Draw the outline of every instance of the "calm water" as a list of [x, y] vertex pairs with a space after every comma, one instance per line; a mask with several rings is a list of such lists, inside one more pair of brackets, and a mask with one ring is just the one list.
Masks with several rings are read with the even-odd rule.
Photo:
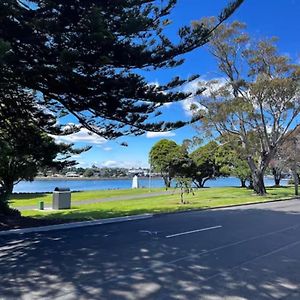
[[[16, 185], [13, 192], [49, 192], [53, 191], [55, 187], [67, 187], [74, 191], [92, 190], [96, 190], [121, 189], [126, 189], [131, 188], [132, 180], [128, 179], [102, 180], [65, 180], [36, 180], [32, 182], [21, 182]], [[207, 187], [239, 186], [240, 182], [237, 178], [231, 177], [225, 178], [219, 178], [215, 180], [210, 180], [205, 183]], [[150, 186], [153, 187], [163, 187], [164, 185], [162, 179], [159, 179], [151, 179]], [[149, 187], [149, 179], [140, 179], [139, 182], [141, 187]], [[269, 178], [265, 178], [265, 185], [274, 185], [274, 181]], [[287, 184], [287, 180], [282, 180], [281, 184], [283, 185]]]

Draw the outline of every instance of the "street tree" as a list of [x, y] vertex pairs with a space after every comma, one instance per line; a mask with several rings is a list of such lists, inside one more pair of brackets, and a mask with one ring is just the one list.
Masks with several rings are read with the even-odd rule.
[[183, 126], [186, 122], [152, 122], [153, 118], [160, 114], [159, 107], [166, 103], [179, 101], [187, 98], [191, 94], [178, 91], [178, 87], [189, 81], [194, 80], [197, 76], [184, 79], [177, 77], [160, 86], [148, 83], [143, 74], [148, 71], [175, 67], [183, 63], [185, 54], [207, 43], [214, 30], [236, 10], [243, 0], [236, 0], [229, 4], [220, 14], [214, 28], [208, 28], [203, 24], [199, 24], [195, 27], [185, 26], [178, 29], [178, 39], [174, 43], [166, 34], [166, 29], [172, 22], [168, 17], [176, 4], [176, 0], [166, 0], [158, 3], [154, 0], [91, 0], [87, 1], [43, 0], [1, 0], [0, 5], [0, 73], [1, 87], [13, 82], [25, 89], [34, 90], [39, 94], [40, 108], [48, 110], [61, 116], [71, 114], [87, 129], [106, 138], [116, 138], [122, 135], [134, 134], [138, 135], [148, 131], [163, 131]]
[[173, 166], [174, 161], [182, 156], [182, 147], [177, 144], [173, 141], [165, 139], [162, 139], [155, 144], [151, 149], [149, 156], [149, 161], [151, 168], [154, 172], [159, 172], [161, 175], [164, 181], [166, 189], [170, 187], [172, 179], [175, 177], [175, 169]]
[[[206, 88], [205, 95], [200, 96], [201, 109], [194, 113], [203, 117], [200, 124], [201, 130], [207, 130], [216, 135], [223, 135], [230, 134], [239, 139], [245, 152], [252, 175], [254, 189], [258, 195], [262, 195], [266, 193], [264, 182], [264, 174], [270, 162], [274, 157], [278, 149], [287, 137], [287, 132], [294, 129], [300, 110], [299, 86], [300, 74], [300, 65], [293, 64], [288, 57], [278, 54], [274, 39], [262, 40], [254, 43], [244, 31], [245, 25], [238, 22], [234, 22], [230, 24], [223, 24], [214, 31], [213, 36], [209, 44], [209, 50], [216, 59], [222, 78], [210, 81], [201, 85]], [[206, 24], [215, 24], [214, 19], [208, 19]]]
[[185, 204], [188, 203], [184, 198], [185, 193], [186, 194], [190, 194], [190, 193], [194, 194], [192, 185], [193, 181], [193, 174], [195, 173], [196, 167], [195, 163], [194, 162], [189, 155], [185, 145], [184, 143], [181, 147], [180, 151], [178, 151], [176, 156], [173, 158], [171, 163], [172, 165], [172, 170], [173, 168], [176, 183], [175, 188], [179, 188], [180, 190], [180, 194], [181, 204]]

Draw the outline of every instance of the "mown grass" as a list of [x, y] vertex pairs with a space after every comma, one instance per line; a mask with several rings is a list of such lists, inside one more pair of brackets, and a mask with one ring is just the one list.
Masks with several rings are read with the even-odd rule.
[[[148, 188], [142, 188], [138, 189], [130, 189], [108, 190], [98, 190], [78, 192], [72, 192], [72, 201], [76, 201], [97, 199], [101, 199], [114, 197], [125, 196], [129, 196], [141, 194], [146, 194], [152, 192], [158, 192], [166, 190], [162, 188], [154, 188], [150, 190], [150, 192]], [[18, 194], [13, 194], [10, 201], [10, 205], [13, 207], [17, 207], [34, 205], [38, 205], [39, 202], [42, 201], [46, 204], [50, 204], [52, 201], [52, 193], [22, 193]]]
[[50, 218], [63, 219], [67, 221], [76, 220], [90, 220], [123, 216], [147, 213], [162, 213], [198, 209], [204, 209], [225, 206], [229, 206], [241, 204], [264, 202], [271, 200], [293, 197], [293, 188], [289, 187], [281, 188], [268, 188], [268, 194], [262, 197], [253, 194], [253, 191], [247, 189], [227, 187], [225, 188], [209, 188], [196, 191], [194, 196], [190, 194], [185, 197], [189, 202], [188, 204], [180, 204], [180, 196], [177, 194], [166, 195], [133, 200], [128, 200], [107, 202], [81, 205], [77, 207], [73, 207], [69, 210], [51, 211], [39, 211], [35, 210], [27, 211], [23, 211], [21, 215], [41, 218]]

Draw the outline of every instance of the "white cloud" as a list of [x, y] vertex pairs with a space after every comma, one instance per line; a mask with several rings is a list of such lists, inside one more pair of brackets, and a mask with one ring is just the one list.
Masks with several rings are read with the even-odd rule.
[[[156, 88], [160, 86], [159, 82], [158, 81], [155, 81], [148, 83], [149, 86], [154, 85]], [[163, 104], [163, 107], [167, 108], [171, 106], [172, 104], [172, 102], [167, 103]], [[161, 91], [162, 94], [166, 94], [166, 93], [165, 91]]]
[[[205, 86], [208, 83], [208, 80], [199, 79], [186, 84], [183, 90], [186, 93], [192, 93], [192, 95], [187, 99], [181, 102], [182, 106], [183, 109], [186, 115], [190, 117], [194, 114], [191, 110], [192, 105], [197, 107], [197, 109], [204, 109], [204, 108], [199, 102], [199, 96], [195, 95], [201, 86]], [[213, 91], [219, 89], [226, 82], [224, 78], [215, 78], [209, 81], [216, 81], [210, 85], [201, 95], [201, 96], [208, 97], [211, 91]]]
[[83, 143], [101, 145], [107, 143], [107, 140], [104, 138], [95, 134], [84, 128], [82, 128], [79, 132], [66, 136], [54, 136], [55, 139], [59, 142], [74, 143], [79, 142]]
[[113, 149], [110, 147], [103, 147], [103, 150], [106, 151], [111, 151]]
[[147, 132], [146, 135], [147, 138], [151, 138], [166, 137], [171, 137], [177, 135], [173, 132], [169, 131], [164, 131], [166, 132]]
[[149, 166], [145, 163], [140, 161], [125, 161], [111, 160], [107, 160], [105, 161], [100, 162], [96, 163], [96, 161], [94, 164], [100, 167], [108, 167], [113, 168], [117, 167], [124, 168], [138, 168], [140, 167], [145, 168]]

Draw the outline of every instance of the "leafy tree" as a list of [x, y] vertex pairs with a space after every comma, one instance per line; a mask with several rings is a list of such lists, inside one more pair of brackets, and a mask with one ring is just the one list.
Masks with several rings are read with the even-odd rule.
[[93, 169], [88, 168], [88, 169], [85, 170], [83, 174], [84, 177], [90, 177], [94, 176], [94, 172]]
[[1, 134], [0, 139], [0, 213], [9, 214], [10, 210], [8, 205], [10, 196], [13, 190], [13, 186], [22, 180], [32, 181], [40, 169], [51, 168], [61, 169], [65, 166], [69, 166], [76, 163], [72, 160], [68, 160], [72, 154], [77, 154], [83, 151], [82, 149], [73, 149], [72, 145], [60, 143], [61, 144], [56, 143], [54, 139], [33, 126], [29, 125], [20, 129], [12, 135], [8, 134], [0, 129]]
[[196, 166], [194, 162], [189, 156], [187, 151], [184, 144], [181, 147], [181, 151], [178, 151], [177, 156], [173, 158], [172, 163], [172, 168], [174, 172], [175, 176], [176, 184], [175, 188], [180, 188], [180, 196], [182, 205], [187, 203], [188, 202], [184, 200], [184, 194], [188, 194], [190, 193], [194, 194], [193, 191], [192, 185], [193, 179], [192, 181], [192, 176], [196, 168]]
[[[287, 132], [294, 129], [296, 119], [300, 112], [299, 91], [300, 69], [299, 65], [292, 64], [289, 58], [279, 54], [273, 40], [264, 40], [254, 43], [244, 31], [245, 26], [237, 21], [227, 25], [223, 24], [215, 31], [209, 45], [209, 49], [217, 61], [219, 69], [225, 79], [209, 81], [205, 85], [207, 95], [199, 98], [203, 109], [194, 113], [202, 116], [201, 128], [208, 130], [213, 134], [217, 133], [221, 135], [229, 134], [233, 135], [241, 142], [246, 154], [248, 165], [251, 170], [254, 188], [257, 194], [262, 195], [266, 193], [264, 182], [264, 174], [270, 162], [274, 157], [278, 149], [287, 137]], [[207, 24], [214, 26], [214, 19], [206, 20]]]
[[183, 80], [177, 77], [166, 84], [158, 87], [148, 83], [137, 69], [148, 70], [175, 67], [183, 63], [183, 55], [207, 43], [214, 29], [232, 14], [243, 1], [237, 0], [231, 3], [222, 11], [214, 28], [207, 28], [203, 23], [195, 27], [185, 26], [178, 30], [179, 43], [174, 43], [165, 34], [165, 28], [171, 23], [168, 16], [176, 4], [176, 0], [164, 1], [157, 5], [155, 0], [91, 0], [87, 1], [43, 0], [1, 0], [0, 5], [0, 75], [2, 87], [13, 81], [23, 88], [38, 91], [42, 111], [45, 107], [50, 111], [60, 116], [70, 113], [78, 119], [80, 123], [91, 131], [107, 138], [115, 138], [122, 135], [141, 134], [146, 131], [161, 131], [179, 127], [185, 124], [181, 121], [174, 123], [161, 122], [151, 123], [151, 119], [159, 114], [158, 108], [165, 103], [183, 100], [190, 95], [182, 92], [177, 92], [175, 88], [189, 81], [194, 80], [196, 76]]
[[248, 165], [244, 150], [241, 145], [241, 143], [232, 136], [226, 134], [226, 138], [224, 137], [220, 139], [221, 144], [219, 146], [216, 153], [216, 162], [220, 167], [221, 173], [233, 176], [238, 178], [241, 183], [241, 187], [246, 187], [246, 181], [251, 179], [251, 171]]
[[299, 181], [300, 159], [300, 128], [298, 124], [297, 126], [293, 131], [288, 133], [286, 138], [284, 142], [280, 147], [277, 153], [278, 157], [282, 158], [281, 162], [281, 166], [290, 170], [293, 176], [293, 180], [295, 187], [295, 195], [299, 194], [298, 188], [299, 189]]
[[149, 154], [149, 162], [151, 167], [153, 171], [160, 173], [164, 181], [166, 189], [171, 186], [171, 181], [175, 176], [175, 170], [173, 166], [174, 161], [182, 155], [182, 148], [173, 141], [165, 139], [162, 139], [153, 146]]
[[8, 202], [14, 185], [21, 180], [32, 180], [36, 176], [38, 171], [48, 168], [55, 168], [60, 169], [66, 166], [72, 165], [76, 162], [70, 159], [71, 154], [77, 154], [90, 148], [80, 149], [73, 149], [71, 144], [56, 143], [47, 133], [62, 133], [60, 126], [56, 126], [56, 118], [50, 113], [45, 110], [41, 110], [35, 96], [32, 92], [24, 90], [14, 84], [4, 87], [0, 85], [0, 188], [0, 212], [5, 213], [10, 212]]
[[221, 166], [217, 163], [217, 159], [216, 155], [219, 147], [218, 142], [212, 141], [205, 145], [200, 147], [191, 153], [190, 156], [195, 164], [195, 168], [192, 175], [193, 181], [198, 188], [203, 188], [207, 180], [211, 179], [215, 179], [217, 177], [227, 175], [221, 172]]
[[274, 178], [274, 182], [276, 187], [280, 187], [280, 182], [283, 177], [283, 173], [286, 168], [286, 164], [285, 159], [281, 158], [279, 155], [279, 153], [278, 152], [275, 156], [275, 158], [271, 160], [269, 164], [269, 168]]

